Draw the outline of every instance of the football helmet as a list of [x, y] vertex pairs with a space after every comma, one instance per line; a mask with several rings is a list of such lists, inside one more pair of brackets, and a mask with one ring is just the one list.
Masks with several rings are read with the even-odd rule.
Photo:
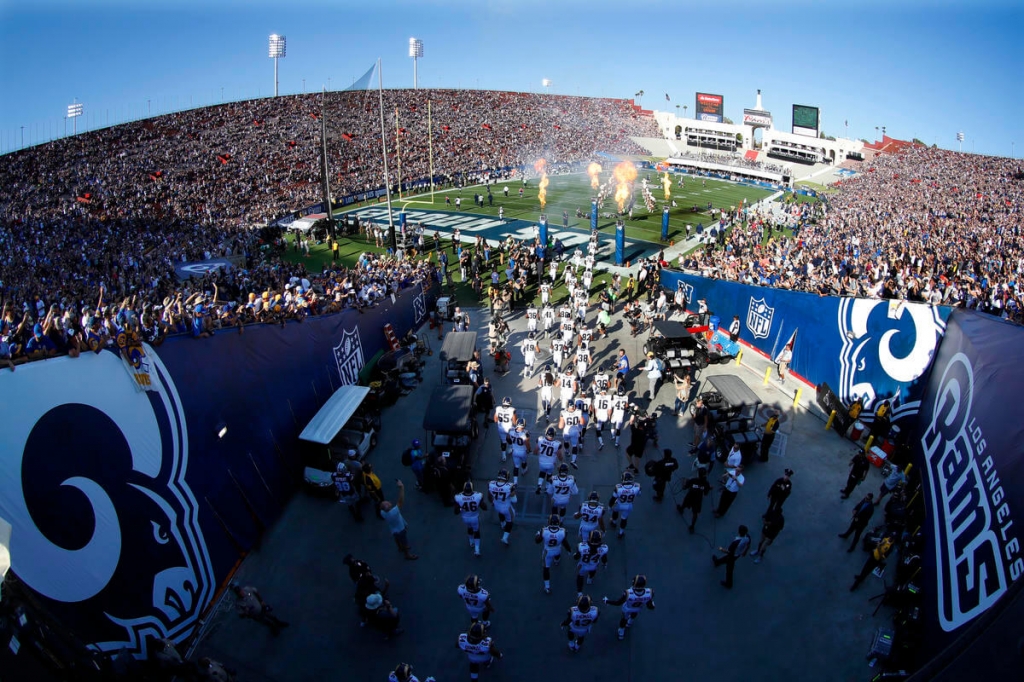
[[545, 433], [546, 438], [550, 440], [555, 440], [557, 433], [555, 427], [549, 426]]
[[462, 493], [465, 495], [472, 495], [474, 491], [472, 482], [467, 481], [464, 485]]
[[480, 591], [481, 587], [481, 582], [480, 577], [474, 574], [470, 574], [466, 579], [464, 584], [467, 590], [475, 593]]
[[632, 587], [637, 590], [641, 590], [646, 588], [647, 582], [646, 576], [642, 574], [637, 574], [633, 580]]
[[596, 546], [601, 544], [603, 540], [602, 532], [596, 529], [591, 531], [588, 537], [588, 544], [592, 546]]
[[507, 482], [509, 478], [509, 472], [505, 469], [501, 469], [497, 474], [497, 480], [502, 483]]
[[551, 514], [548, 522], [548, 526], [552, 528], [556, 528], [561, 526], [561, 522], [560, 517], [556, 514]]
[[467, 635], [468, 641], [473, 644], [477, 644], [484, 639], [486, 632], [485, 626], [481, 623], [477, 622], [472, 625]]
[[592, 602], [591, 597], [585, 595], [581, 595], [577, 601], [577, 608], [582, 612], [589, 612], [592, 607]]
[[[588, 499], [588, 503], [592, 502], [596, 504], [600, 504], [600, 497], [598, 492], [594, 491], [589, 494]], [[593, 506], [595, 505], [590, 505]]]
[[569, 468], [568, 464], [563, 463], [559, 465], [558, 472], [558, 477], [562, 479], [566, 479], [569, 473]]
[[627, 470], [623, 473], [622, 478], [622, 482], [627, 483], [632, 483], [634, 480], [634, 476], [632, 472]]
[[510, 407], [512, 403], [511, 398], [506, 396], [502, 400], [502, 405], [506, 407]]
[[576, 407], [576, 403], [575, 400], [571, 400], [568, 402], [567, 409], [570, 411], [575, 411]]
[[617, 394], [620, 396], [625, 396], [627, 395], [627, 391], [625, 386], [624, 385], [620, 385], [617, 390]]
[[412, 677], [412, 666], [407, 663], [401, 663], [394, 669], [393, 674], [394, 678], [400, 682], [408, 682]]
[[518, 418], [515, 424], [517, 430], [525, 429], [526, 426], [525, 419], [521, 418]]
[[536, 332], [531, 331], [531, 332], [528, 333], [528, 338], [532, 340], [536, 338]]
[[421, 442], [417, 439], [413, 439], [411, 444], [413, 448], [420, 448], [421, 444]]

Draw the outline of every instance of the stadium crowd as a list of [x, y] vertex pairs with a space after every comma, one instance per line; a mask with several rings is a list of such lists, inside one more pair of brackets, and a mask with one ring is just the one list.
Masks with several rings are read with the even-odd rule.
[[1024, 243], [1020, 213], [1024, 200], [1024, 175], [1013, 160], [963, 154], [918, 146], [897, 154], [880, 156], [857, 177], [837, 183], [837, 191], [820, 204], [803, 204], [797, 229], [791, 237], [782, 235], [776, 219], [754, 215], [746, 224], [740, 223], [720, 241], [681, 260], [684, 268], [700, 271], [705, 276], [831, 295], [901, 299], [977, 309], [1021, 322], [1024, 309], [1018, 280], [1024, 267]]
[[[333, 195], [337, 197], [383, 187], [377, 93], [350, 91], [239, 102], [182, 112], [90, 132], [0, 157], [0, 181], [6, 190], [0, 202], [0, 299], [2, 307], [0, 362], [92, 347], [129, 321], [148, 339], [186, 329], [203, 336], [224, 322], [231, 326], [248, 321], [278, 321], [283, 314], [302, 315], [371, 299], [401, 283], [424, 275], [418, 264], [393, 262], [364, 264], [353, 271], [316, 278], [269, 255], [270, 246], [252, 229], [318, 200], [320, 116], [326, 115]], [[544, 155], [555, 170], [594, 158], [595, 152], [642, 153], [629, 136], [650, 136], [657, 126], [625, 101], [519, 93], [439, 90], [397, 90], [384, 92], [384, 109], [395, 131], [389, 142], [392, 178], [410, 184], [430, 175], [428, 148], [432, 139], [434, 177], [451, 183], [525, 165]], [[187, 283], [177, 280], [175, 264], [233, 255], [245, 265], [234, 272]]]
[[742, 153], [717, 153], [705, 151], [695, 152], [686, 150], [672, 154], [673, 159], [696, 161], [743, 169], [750, 169], [782, 174], [791, 175], [792, 171], [790, 166], [772, 161], [747, 159]]

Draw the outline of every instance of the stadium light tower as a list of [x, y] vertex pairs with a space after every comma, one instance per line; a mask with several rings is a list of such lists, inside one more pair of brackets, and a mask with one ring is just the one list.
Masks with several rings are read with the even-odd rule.
[[552, 83], [551, 79], [545, 78], [543, 79], [542, 80], [542, 87], [544, 87], [547, 94], [548, 92], [549, 94]]
[[414, 66], [414, 89], [418, 89], [418, 59], [423, 57], [424, 52], [423, 47], [423, 41], [412, 36], [409, 40], [409, 57], [413, 58]]
[[83, 104], [75, 102], [67, 107], [67, 118], [74, 118], [74, 134], [77, 135], [77, 118], [83, 115]]
[[278, 34], [271, 34], [269, 37], [269, 57], [274, 60], [274, 97], [278, 96], [278, 59], [286, 57], [286, 37]]
[[958, 142], [958, 147], [959, 147], [958, 151], [962, 152], [962, 143], [964, 139], [965, 135], [962, 131], [956, 133], [956, 138]]

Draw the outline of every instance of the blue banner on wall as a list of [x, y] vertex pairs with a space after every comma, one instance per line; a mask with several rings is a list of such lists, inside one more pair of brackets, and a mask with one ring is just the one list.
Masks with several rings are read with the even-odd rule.
[[157, 349], [145, 347], [150, 390], [142, 391], [118, 354], [110, 350], [28, 364], [0, 375], [0, 411], [11, 428], [0, 429], [0, 516], [12, 524], [11, 566], [23, 583], [37, 593], [44, 607], [82, 640], [106, 651], [124, 648], [143, 654], [147, 635], [180, 641], [189, 635], [220, 582], [280, 513], [296, 486], [302, 467], [291, 446], [303, 426], [340, 385], [354, 383], [364, 362], [386, 347], [383, 325], [390, 322], [399, 336], [424, 320], [437, 295], [437, 286], [427, 291], [417, 286], [363, 313], [353, 310], [280, 326], [260, 325], [220, 332], [207, 340], [173, 336]]
[[921, 381], [929, 366], [944, 330], [950, 308], [897, 301], [832, 297], [709, 279], [673, 270], [662, 270], [662, 285], [674, 291], [681, 282], [690, 303], [700, 299], [706, 300], [710, 311], [725, 319], [738, 314], [742, 323], [740, 339], [774, 360], [793, 336], [797, 334], [792, 354], [791, 370], [814, 384], [828, 383], [847, 405], [859, 396], [869, 408], [878, 399], [892, 399], [896, 418], [915, 412], [919, 404]]
[[[984, 613], [1006, 599], [1014, 583], [1024, 575], [1024, 552], [1021, 545], [1021, 511], [1024, 507], [1024, 457], [1020, 454], [1024, 436], [1024, 424], [1019, 417], [1020, 389], [1024, 384], [1024, 368], [1019, 359], [1024, 329], [986, 315], [957, 309], [951, 317], [923, 395], [913, 449], [922, 477], [926, 510], [923, 586], [926, 599], [928, 631], [924, 639], [932, 655], [952, 646], [955, 639], [968, 632]], [[974, 655], [978, 665], [994, 678], [1010, 679], [1019, 675], [1019, 659], [1005, 655], [1005, 676], [995, 670], [996, 661]], [[1013, 650], [1019, 642], [1021, 621], [1017, 621], [1014, 632], [1000, 634], [1008, 642], [1002, 653]], [[962, 650], [966, 643], [957, 643], [956, 650]]]

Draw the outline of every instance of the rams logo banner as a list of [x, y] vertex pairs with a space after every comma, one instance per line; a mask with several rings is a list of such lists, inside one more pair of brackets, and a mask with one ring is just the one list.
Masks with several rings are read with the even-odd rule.
[[365, 363], [358, 327], [354, 327], [350, 330], [346, 330], [340, 343], [333, 348], [341, 385], [353, 385], [358, 383], [359, 373]]
[[768, 338], [771, 330], [775, 308], [768, 306], [764, 298], [755, 299], [751, 298], [749, 304], [746, 325], [754, 338]]

